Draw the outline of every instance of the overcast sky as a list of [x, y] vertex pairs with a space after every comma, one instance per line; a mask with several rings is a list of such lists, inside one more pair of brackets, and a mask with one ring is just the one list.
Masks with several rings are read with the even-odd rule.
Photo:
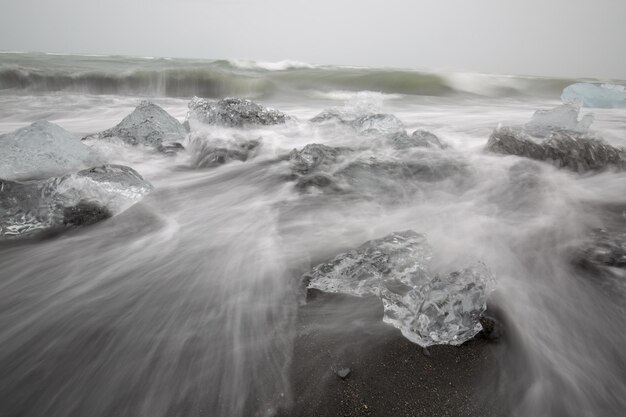
[[315, 63], [476, 71], [480, 72], [626, 79], [626, 0], [314, 0], [98, 0], [0, 0], [0, 50], [85, 53], [210, 58], [235, 58], [271, 61], [291, 59]]

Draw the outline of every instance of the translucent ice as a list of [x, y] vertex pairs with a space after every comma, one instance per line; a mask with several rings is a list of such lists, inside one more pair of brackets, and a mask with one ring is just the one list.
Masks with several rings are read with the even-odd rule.
[[6, 134], [0, 135], [0, 179], [9, 180], [38, 179], [63, 174], [96, 165], [102, 162], [96, 153], [78, 139], [57, 125], [46, 121], [39, 121], [28, 126]]
[[118, 138], [131, 145], [142, 145], [152, 147], [165, 152], [170, 151], [176, 147], [174, 144], [184, 140], [186, 132], [181, 123], [163, 109], [157, 105], [147, 101], [143, 101], [136, 107], [134, 111], [123, 119], [119, 124], [112, 128], [95, 135], [88, 137], [97, 139]]
[[495, 278], [484, 264], [478, 263], [461, 271], [442, 276], [432, 273], [428, 267], [432, 254], [425, 237], [412, 230], [401, 232], [396, 232], [382, 238], [369, 241], [355, 249], [339, 255], [329, 262], [316, 266], [305, 278], [309, 280], [308, 287], [328, 292], [362, 296], [374, 295], [382, 299], [384, 310], [384, 321], [398, 328], [406, 338], [422, 346], [437, 344], [459, 345], [472, 338], [482, 329], [479, 318], [486, 308], [486, 298], [495, 285]]
[[272, 125], [285, 123], [287, 117], [282, 112], [264, 107], [247, 99], [235, 98], [225, 98], [216, 102], [197, 97], [193, 97], [188, 106], [189, 109], [186, 122], [189, 123], [196, 120], [202, 123], [213, 125], [219, 125], [229, 127], [243, 127], [249, 125]]
[[50, 229], [66, 226], [92, 223], [122, 212], [143, 198], [153, 187], [131, 168], [117, 165], [104, 165], [59, 177], [55, 177], [44, 180], [18, 182], [0, 180], [0, 238], [20, 237]]
[[415, 130], [410, 137], [405, 131], [398, 132], [390, 137], [390, 143], [392, 147], [399, 150], [403, 150], [416, 147], [433, 148], [445, 149], [447, 146], [439, 140], [439, 138], [434, 134], [425, 130]]
[[390, 114], [368, 114], [358, 118], [352, 122], [353, 127], [360, 133], [369, 134], [373, 133], [382, 134], [393, 134], [399, 132], [404, 132], [405, 130], [404, 124], [395, 116]]
[[533, 136], [544, 137], [548, 135], [554, 131], [563, 130], [582, 133], [587, 132], [590, 126], [593, 122], [593, 115], [587, 113], [579, 122], [578, 118], [580, 107], [575, 104], [565, 104], [552, 109], [538, 110], [534, 113], [531, 120], [525, 124], [524, 129]]
[[626, 90], [624, 86], [604, 84], [600, 85], [585, 83], [576, 83], [565, 88], [562, 93], [561, 98], [564, 103], [575, 102], [580, 102], [585, 107], [610, 108], [626, 108]]

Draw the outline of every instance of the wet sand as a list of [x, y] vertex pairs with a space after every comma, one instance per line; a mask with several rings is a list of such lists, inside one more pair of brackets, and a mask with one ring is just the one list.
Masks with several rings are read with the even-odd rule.
[[358, 298], [309, 290], [307, 303], [300, 307], [297, 322], [297, 334], [291, 372], [293, 387], [291, 406], [278, 412], [280, 417], [295, 416], [480, 416], [501, 416], [505, 414], [496, 399], [498, 359], [504, 350], [503, 342], [479, 337], [460, 346], [432, 346], [426, 350], [404, 338], [398, 330], [381, 322], [382, 306], [377, 298]]

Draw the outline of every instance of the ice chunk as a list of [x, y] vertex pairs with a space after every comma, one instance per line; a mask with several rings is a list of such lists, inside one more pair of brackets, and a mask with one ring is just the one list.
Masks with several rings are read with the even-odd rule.
[[236, 98], [225, 98], [216, 102], [197, 97], [193, 97], [188, 106], [187, 123], [196, 120], [202, 123], [213, 125], [219, 125], [229, 127], [242, 127], [250, 125], [273, 125], [285, 123], [287, 119], [286, 115], [279, 111], [266, 108], [258, 104], [246, 99]]
[[434, 134], [425, 130], [415, 130], [410, 137], [405, 131], [396, 133], [390, 137], [390, 143], [395, 149], [402, 150], [417, 147], [434, 148], [445, 149], [447, 146], [439, 140], [439, 138]]
[[404, 124], [395, 116], [390, 114], [368, 114], [358, 118], [352, 122], [353, 127], [360, 133], [365, 134], [380, 134], [384, 135], [393, 134], [399, 132], [404, 132], [405, 130]]
[[142, 101], [135, 109], [132, 113], [127, 116], [116, 126], [95, 135], [89, 136], [84, 139], [99, 139], [118, 138], [130, 145], [142, 145], [152, 147], [167, 153], [171, 152], [182, 147], [178, 142], [183, 141], [185, 137], [186, 132], [180, 122], [156, 104], [146, 101]]
[[565, 104], [551, 109], [541, 110], [537, 110], [533, 115], [531, 120], [525, 124], [524, 128], [529, 134], [539, 137], [545, 137], [555, 131], [563, 130], [583, 133], [587, 132], [594, 119], [592, 114], [586, 114], [579, 122], [578, 118], [580, 107], [574, 104]]
[[39, 121], [28, 126], [6, 134], [0, 135], [0, 179], [9, 180], [38, 179], [67, 173], [102, 163], [98, 155], [78, 139], [57, 125], [46, 121]]
[[289, 179], [295, 179], [297, 188], [304, 190], [314, 187], [330, 192], [342, 191], [359, 193], [365, 196], [388, 200], [403, 199], [421, 189], [428, 183], [445, 180], [450, 180], [455, 183], [464, 181], [471, 176], [464, 162], [441, 154], [431, 154], [411, 155], [407, 158], [397, 157], [374, 157], [371, 153], [343, 147], [331, 147], [319, 144], [309, 144], [301, 150], [294, 149], [289, 155], [292, 175]]
[[25, 236], [46, 230], [71, 225], [89, 224], [120, 213], [140, 200], [154, 188], [131, 168], [117, 165], [104, 165], [59, 177], [55, 177], [44, 180], [19, 182], [0, 180], [0, 238], [8, 238]]
[[301, 150], [294, 149], [289, 153], [289, 158], [293, 172], [302, 175], [308, 174], [320, 168], [327, 168], [335, 163], [340, 154], [348, 152], [348, 148], [331, 147], [323, 144], [308, 144]]
[[562, 93], [561, 98], [564, 103], [579, 102], [585, 107], [608, 108], [626, 108], [626, 91], [624, 86], [605, 84], [600, 85], [585, 83], [576, 83], [565, 88]]
[[482, 329], [479, 319], [486, 308], [486, 298], [495, 285], [495, 277], [482, 262], [446, 276], [435, 275], [429, 268], [432, 251], [424, 236], [413, 231], [409, 231], [395, 232], [382, 238], [369, 241], [355, 249], [339, 255], [329, 262], [318, 265], [304, 278], [308, 280], [308, 287], [328, 292], [362, 296], [374, 295], [382, 299], [384, 310], [384, 321], [398, 328], [406, 338], [422, 346], [437, 344], [459, 345], [472, 338]]
[[586, 137], [570, 132], [554, 132], [545, 140], [539, 143], [519, 129], [503, 127], [495, 130], [490, 137], [487, 146], [487, 150], [496, 153], [521, 156], [537, 160], [551, 162], [558, 167], [562, 167], [579, 172], [605, 169], [611, 166], [622, 170], [626, 165], [626, 155], [623, 149], [611, 146], [599, 139]]
[[351, 119], [346, 113], [335, 109], [328, 109], [330, 110], [325, 110], [311, 119], [310, 122], [315, 123], [328, 123], [332, 122], [334, 123], [345, 124], [349, 123], [346, 119]]

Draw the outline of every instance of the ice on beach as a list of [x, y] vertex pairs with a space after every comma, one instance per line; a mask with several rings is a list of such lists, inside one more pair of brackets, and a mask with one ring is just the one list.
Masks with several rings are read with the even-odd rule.
[[300, 150], [294, 149], [289, 153], [289, 159], [292, 171], [296, 174], [305, 175], [322, 168], [328, 168], [334, 164], [342, 153], [349, 152], [348, 148], [331, 147], [326, 145], [313, 143], [315, 144], [309, 144]]
[[313, 123], [334, 123], [349, 126], [361, 134], [370, 135], [390, 135], [403, 133], [406, 135], [405, 127], [402, 121], [393, 114], [375, 113], [356, 113], [344, 110], [336, 109], [327, 109], [317, 115], [309, 121]]
[[432, 251], [424, 235], [409, 231], [395, 232], [382, 238], [369, 241], [355, 249], [338, 255], [329, 262], [316, 266], [305, 277], [308, 281], [308, 287], [326, 292], [347, 294], [355, 296], [377, 296], [382, 300], [384, 309], [384, 321], [398, 328], [407, 339], [422, 346], [441, 344], [459, 345], [472, 338], [482, 329], [479, 319], [486, 308], [486, 300], [495, 285], [495, 277], [484, 264], [478, 263], [465, 269], [446, 275], [439, 275], [428, 269]]
[[579, 102], [585, 107], [608, 108], [626, 108], [626, 87], [619, 85], [604, 84], [600, 85], [587, 83], [576, 83], [565, 88], [562, 93], [561, 98], [564, 103]]
[[241, 127], [255, 125], [273, 125], [285, 123], [288, 117], [285, 114], [277, 110], [266, 108], [250, 100], [238, 98], [225, 98], [216, 102], [194, 96], [188, 105], [189, 109], [186, 120], [187, 125], [190, 127], [192, 122], [197, 121], [201, 123], [212, 125], [218, 125], [228, 127]]
[[184, 128], [180, 122], [156, 104], [147, 101], [143, 101], [135, 108], [133, 112], [124, 118], [119, 124], [112, 128], [88, 137], [90, 139], [99, 139], [118, 138], [130, 145], [142, 145], [155, 148], [164, 152], [169, 152], [177, 147], [175, 145], [184, 140], [186, 133]]
[[81, 141], [59, 126], [46, 121], [38, 121], [28, 126], [6, 134], [0, 135], [0, 179], [9, 180], [39, 179], [75, 171], [102, 163], [98, 155]]
[[353, 127], [360, 133], [367, 134], [374, 133], [386, 135], [387, 134], [393, 134], [399, 132], [404, 132], [405, 130], [404, 123], [395, 116], [391, 114], [368, 114], [357, 118], [357, 119], [352, 122]]
[[395, 134], [390, 137], [390, 143], [392, 147], [398, 150], [403, 150], [417, 147], [445, 149], [447, 146], [434, 134], [425, 130], [418, 129], [409, 136], [406, 132], [402, 131]]
[[140, 200], [153, 189], [152, 185], [141, 177], [136, 171], [129, 167], [117, 165], [103, 165], [60, 177], [55, 177], [44, 180], [17, 182], [0, 180], [0, 238], [11, 238], [24, 236], [50, 229], [92, 223], [122, 212]]
[[559, 168], [563, 167], [578, 172], [582, 172], [605, 169], [611, 167], [622, 169], [626, 167], [626, 154], [623, 149], [614, 147], [597, 138], [582, 136], [574, 132], [558, 131], [553, 133], [547, 138], [539, 142], [534, 139], [521, 130], [508, 127], [502, 127], [495, 130], [491, 135], [487, 144], [487, 150], [491, 152], [508, 155], [515, 155], [537, 160], [550, 162]]
[[578, 119], [580, 106], [573, 104], [565, 104], [551, 109], [547, 109], [537, 110], [533, 115], [530, 121], [524, 125], [525, 131], [534, 136], [540, 137], [544, 137], [555, 131], [564, 130], [583, 133], [587, 132], [594, 120], [593, 114], [587, 114], [579, 121]]

